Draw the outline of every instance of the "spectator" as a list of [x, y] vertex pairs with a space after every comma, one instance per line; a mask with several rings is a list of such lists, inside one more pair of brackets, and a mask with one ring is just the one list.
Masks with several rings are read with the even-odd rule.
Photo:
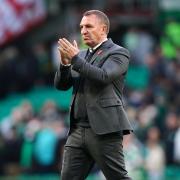
[[165, 146], [166, 160], [166, 164], [169, 165], [175, 165], [174, 156], [175, 156], [174, 154], [175, 150], [174, 152], [175, 145], [174, 142], [175, 144], [175, 136], [177, 132], [178, 128], [178, 118], [176, 113], [174, 112], [169, 112], [166, 118], [166, 128], [164, 132]]
[[159, 137], [160, 139], [160, 133], [157, 127], [152, 127], [148, 130], [148, 134], [146, 148], [145, 165], [145, 169], [147, 170], [148, 180], [159, 180], [163, 179], [165, 163], [165, 155], [162, 147], [160, 144]]
[[179, 128], [178, 129], [176, 133], [175, 132], [174, 145], [174, 160], [177, 165], [180, 165], [180, 119], [178, 119]]
[[144, 161], [143, 158], [143, 154], [144, 148], [140, 141], [133, 135], [127, 135], [129, 136], [125, 136], [123, 146], [124, 146], [124, 150], [125, 158], [127, 169], [130, 173], [130, 177], [131, 175], [132, 179], [135, 179], [142, 180], [143, 178], [143, 171], [142, 169]]

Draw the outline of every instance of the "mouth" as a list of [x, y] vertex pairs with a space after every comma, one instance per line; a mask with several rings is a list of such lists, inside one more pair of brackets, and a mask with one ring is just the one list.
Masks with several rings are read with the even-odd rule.
[[90, 40], [90, 38], [86, 36], [87, 37], [83, 37], [83, 41], [84, 40], [87, 41], [85, 40]]

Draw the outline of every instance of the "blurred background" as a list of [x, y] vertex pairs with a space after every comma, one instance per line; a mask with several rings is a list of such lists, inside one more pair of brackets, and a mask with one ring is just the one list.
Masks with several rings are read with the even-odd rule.
[[[65, 92], [56, 90], [53, 86], [54, 75], [59, 65], [59, 60], [57, 50], [57, 42], [60, 37], [66, 37], [70, 40], [77, 40], [80, 48], [85, 48], [80, 36], [79, 23], [84, 11], [91, 9], [98, 9], [103, 11], [110, 17], [111, 27], [109, 36], [114, 42], [127, 48], [131, 53], [131, 61], [126, 80], [126, 85], [124, 91], [124, 104], [130, 120], [134, 128], [134, 134], [124, 137], [124, 152], [127, 168], [131, 177], [135, 180], [149, 180], [180, 179], [180, 55], [180, 0], [174, 0], [53, 0], [1, 0], [0, 11], [0, 179], [45, 179], [54, 180], [59, 179], [59, 173], [61, 165], [63, 146], [66, 140], [69, 122], [68, 112], [71, 95], [71, 90]], [[105, 178], [96, 166], [87, 179], [92, 180], [102, 180]]]

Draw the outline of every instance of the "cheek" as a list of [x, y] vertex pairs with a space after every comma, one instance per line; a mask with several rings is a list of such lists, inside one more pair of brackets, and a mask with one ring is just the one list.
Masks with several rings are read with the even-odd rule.
[[99, 32], [98, 31], [94, 31], [92, 34], [94, 38], [98, 39], [99, 37]]
[[98, 40], [99, 41], [102, 37], [100, 33], [96, 33], [96, 40]]

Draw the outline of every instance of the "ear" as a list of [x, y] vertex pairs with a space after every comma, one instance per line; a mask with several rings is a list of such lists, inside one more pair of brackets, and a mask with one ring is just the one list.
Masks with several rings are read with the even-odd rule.
[[107, 32], [107, 27], [108, 26], [104, 25], [102, 27], [102, 32], [106, 34]]

